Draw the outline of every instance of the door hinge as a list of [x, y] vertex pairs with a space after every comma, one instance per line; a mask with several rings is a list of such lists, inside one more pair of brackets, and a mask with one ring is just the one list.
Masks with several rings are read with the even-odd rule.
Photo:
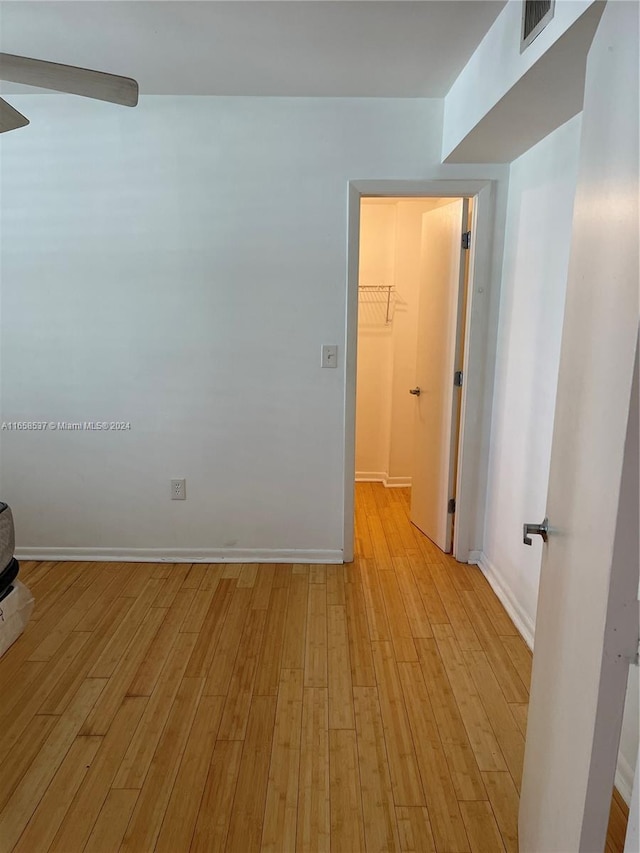
[[463, 371], [455, 371], [454, 376], [454, 386], [458, 387], [462, 387], [463, 383]]
[[456, 503], [455, 498], [451, 498], [448, 503], [448, 514], [452, 514], [455, 513], [456, 507]]
[[462, 249], [466, 250], [470, 249], [471, 241], [471, 231], [467, 231], [462, 233]]

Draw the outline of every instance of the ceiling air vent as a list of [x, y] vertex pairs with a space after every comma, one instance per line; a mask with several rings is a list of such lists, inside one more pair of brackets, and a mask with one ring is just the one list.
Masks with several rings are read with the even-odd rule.
[[520, 52], [523, 52], [533, 41], [553, 18], [554, 10], [555, 0], [524, 0], [523, 5], [522, 32]]

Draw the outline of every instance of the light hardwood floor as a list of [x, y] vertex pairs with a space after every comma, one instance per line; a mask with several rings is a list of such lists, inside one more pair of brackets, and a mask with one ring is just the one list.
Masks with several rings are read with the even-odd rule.
[[[530, 653], [480, 572], [443, 555], [407, 521], [408, 492], [363, 483], [357, 487], [357, 559], [344, 566], [29, 563], [23, 566], [23, 578], [36, 596], [36, 610], [26, 632], [0, 662], [0, 850], [27, 853], [198, 851], [203, 853], [408, 851], [447, 853], [517, 851], [517, 812], [531, 663]], [[624, 804], [615, 801], [607, 852], [619, 851], [625, 823]]]

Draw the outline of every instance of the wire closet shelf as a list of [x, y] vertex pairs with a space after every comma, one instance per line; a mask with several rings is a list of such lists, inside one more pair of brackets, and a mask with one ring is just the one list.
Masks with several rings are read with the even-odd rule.
[[361, 310], [361, 317], [365, 322], [376, 325], [381, 324], [388, 325], [392, 322], [396, 298], [395, 286], [379, 284], [375, 285], [358, 285], [358, 292], [359, 305], [364, 306]]

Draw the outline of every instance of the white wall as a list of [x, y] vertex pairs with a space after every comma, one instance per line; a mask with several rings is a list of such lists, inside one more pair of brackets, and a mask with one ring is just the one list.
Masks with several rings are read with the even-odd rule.
[[541, 543], [536, 537], [531, 548], [522, 544], [522, 523], [542, 521], [545, 512], [571, 234], [574, 197], [577, 179], [581, 118], [577, 116], [511, 164], [500, 309], [484, 549], [485, 558], [520, 615], [520, 627], [531, 644], [533, 638], [541, 560]]
[[[425, 100], [145, 97], [135, 111], [54, 94], [14, 97], [15, 106], [30, 116], [31, 126], [2, 137], [2, 420], [126, 420], [133, 425], [129, 433], [0, 433], [2, 495], [14, 508], [20, 553], [135, 557], [341, 559], [343, 545], [344, 363], [348, 180], [361, 178], [428, 179], [448, 177], [501, 178], [502, 167], [441, 166], [442, 102]], [[320, 369], [320, 344], [339, 344], [339, 369]], [[169, 478], [187, 477], [187, 501], [169, 502]]]
[[[388, 479], [390, 460], [393, 380], [394, 368], [394, 322], [387, 324], [384, 295], [362, 290], [359, 298], [358, 321], [358, 368], [356, 410], [356, 479]], [[362, 202], [361, 210], [359, 286], [381, 286], [396, 287], [396, 204]]]
[[[595, 0], [557, 0], [553, 18], [525, 51], [520, 53], [522, 3], [517, 0], [509, 0], [451, 87], [445, 99], [442, 156], [446, 160], [507, 95], [593, 4]], [[563, 84], [555, 89], [564, 98], [573, 93], [572, 85], [574, 76], [584, 78], [584, 58], [593, 29], [586, 28], [584, 42], [568, 45], [582, 63], [582, 72], [576, 74], [571, 55], [565, 57]], [[557, 106], [554, 102], [555, 92], [547, 88], [545, 101], [537, 111], [539, 120], [544, 120], [544, 113]], [[530, 121], [531, 104], [522, 103], [518, 114], [519, 124], [523, 125]], [[512, 135], [522, 134], [522, 128], [514, 124], [512, 115], [508, 132]], [[527, 98], [535, 97], [534, 89], [526, 91]], [[580, 109], [579, 100], [575, 110]], [[495, 144], [501, 144], [498, 137]]]

